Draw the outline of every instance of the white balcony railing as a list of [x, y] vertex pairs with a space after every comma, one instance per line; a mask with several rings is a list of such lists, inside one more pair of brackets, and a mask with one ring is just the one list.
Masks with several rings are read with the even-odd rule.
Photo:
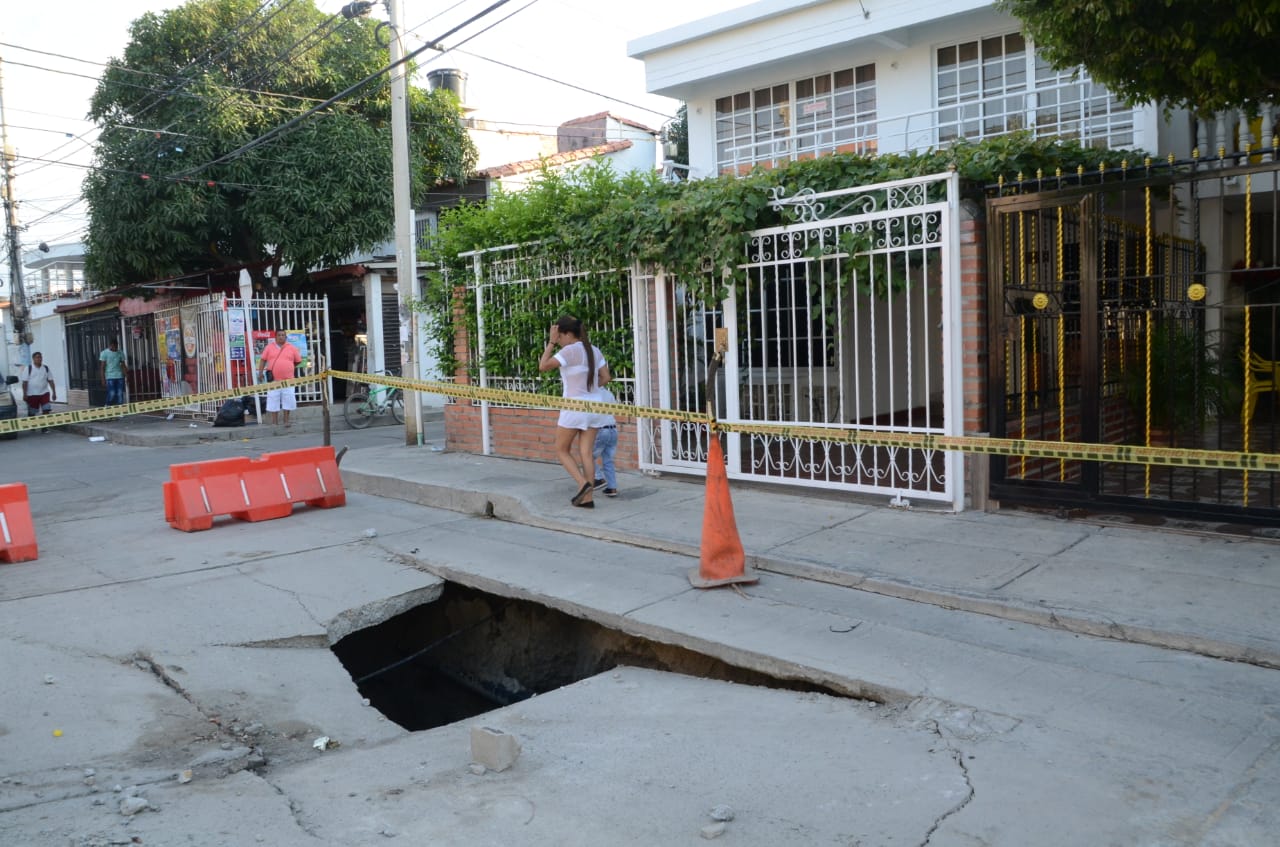
[[1150, 137], [1148, 114], [1157, 107], [1126, 108], [1102, 87], [1085, 79], [977, 100], [884, 117], [868, 121], [801, 132], [776, 128], [735, 146], [717, 145], [718, 171], [743, 173], [755, 165], [773, 166], [783, 162], [836, 152], [901, 153], [938, 148], [960, 138], [975, 140], [1026, 130], [1036, 136], [1075, 139], [1087, 145], [1112, 149], [1138, 148], [1181, 159], [1190, 157], [1197, 148], [1201, 157], [1215, 157], [1275, 146], [1278, 111], [1272, 103], [1264, 104], [1253, 119], [1239, 111], [1223, 112], [1197, 122], [1199, 136], [1185, 149], [1173, 149], [1167, 138]]

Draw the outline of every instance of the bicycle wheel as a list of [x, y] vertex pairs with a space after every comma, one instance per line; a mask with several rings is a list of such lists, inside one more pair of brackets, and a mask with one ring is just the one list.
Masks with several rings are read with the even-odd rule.
[[404, 424], [404, 410], [403, 395], [402, 391], [398, 389], [394, 389], [392, 395], [388, 401], [390, 412], [395, 421], [400, 424]]
[[368, 395], [362, 392], [358, 392], [347, 396], [344, 405], [344, 417], [347, 423], [351, 428], [360, 429], [367, 427], [371, 423], [374, 412], [370, 405]]

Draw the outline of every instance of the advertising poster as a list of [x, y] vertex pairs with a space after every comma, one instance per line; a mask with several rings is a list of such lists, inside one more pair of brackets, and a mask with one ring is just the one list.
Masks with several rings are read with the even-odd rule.
[[246, 327], [245, 313], [243, 309], [229, 309], [228, 314], [228, 330], [229, 356], [231, 361], [245, 361], [247, 356]]
[[[298, 368], [299, 373], [305, 372], [308, 366], [309, 358], [308, 346], [305, 331], [287, 330], [287, 341], [297, 348], [302, 359], [302, 363]], [[275, 330], [254, 330], [252, 334], [253, 340], [253, 360], [255, 364], [261, 359], [263, 352], [275, 335]]]
[[194, 305], [190, 306], [185, 305], [180, 308], [183, 350], [187, 358], [195, 358], [198, 350], [198, 337], [197, 320], [198, 310]]

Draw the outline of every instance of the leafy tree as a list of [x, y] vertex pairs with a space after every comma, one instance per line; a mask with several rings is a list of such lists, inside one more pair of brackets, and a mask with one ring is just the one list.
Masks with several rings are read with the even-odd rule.
[[1280, 33], [1280, 0], [1071, 0], [998, 0], [997, 7], [1019, 19], [1044, 56], [1058, 68], [1085, 67], [1092, 77], [1132, 104], [1154, 100], [1205, 111], [1236, 107], [1253, 108], [1260, 102], [1280, 97], [1280, 77], [1273, 57]]
[[688, 165], [689, 161], [688, 139], [688, 121], [687, 104], [682, 103], [679, 108], [675, 119], [671, 124], [670, 133], [671, 139], [676, 142], [677, 150], [673, 161], [679, 164]]
[[[109, 63], [92, 101], [90, 115], [102, 127], [95, 164], [84, 184], [90, 215], [86, 272], [101, 286], [127, 285], [204, 269], [270, 260], [290, 264], [298, 273], [384, 242], [392, 229], [390, 94], [385, 76], [277, 136], [236, 156], [227, 155], [386, 66], [390, 56], [379, 40], [376, 21], [326, 16], [309, 0], [282, 0], [261, 6], [258, 0], [192, 0], [181, 7], [135, 20], [124, 56]], [[457, 98], [444, 90], [429, 93], [410, 86], [411, 162], [415, 192], [420, 194], [441, 180], [461, 178], [474, 167], [475, 151], [462, 126]], [[260, 280], [266, 269], [250, 271]]]

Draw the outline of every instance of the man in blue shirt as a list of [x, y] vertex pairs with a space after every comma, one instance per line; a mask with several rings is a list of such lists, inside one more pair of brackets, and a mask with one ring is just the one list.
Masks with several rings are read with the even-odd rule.
[[107, 392], [106, 405], [116, 405], [125, 403], [125, 379], [128, 370], [125, 355], [119, 349], [119, 342], [114, 339], [109, 342], [108, 348], [100, 353], [100, 370], [101, 376], [106, 385]]

